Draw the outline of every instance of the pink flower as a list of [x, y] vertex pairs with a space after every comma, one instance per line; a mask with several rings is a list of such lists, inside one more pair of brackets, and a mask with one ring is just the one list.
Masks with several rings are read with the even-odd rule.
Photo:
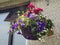
[[35, 8], [34, 4], [30, 3], [28, 6], [28, 8]]
[[24, 16], [27, 16], [26, 12], [25, 14], [24, 12]]
[[41, 8], [35, 8], [34, 11], [35, 14], [40, 14], [38, 13], [44, 10]]
[[34, 11], [30, 10], [29, 9], [29, 13], [32, 13]]
[[43, 11], [43, 9], [41, 8], [37, 8], [38, 11]]
[[36, 7], [34, 10], [35, 15], [36, 14], [40, 13], [39, 12]]

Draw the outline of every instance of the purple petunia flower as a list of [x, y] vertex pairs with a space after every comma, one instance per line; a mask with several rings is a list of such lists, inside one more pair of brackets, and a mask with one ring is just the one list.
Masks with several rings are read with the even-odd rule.
[[14, 29], [15, 29], [15, 25], [12, 25], [11, 28]]
[[45, 26], [46, 26], [46, 23], [43, 21], [39, 22], [37, 22], [38, 28], [39, 26], [39, 31], [42, 32], [43, 31]]
[[16, 29], [18, 26], [18, 24], [16, 23], [14, 25]]
[[22, 22], [22, 20], [18, 20], [18, 22]]
[[25, 23], [21, 23], [21, 26], [24, 27], [25, 25]]
[[17, 34], [21, 34], [20, 30]]
[[10, 29], [9, 32], [13, 32], [14, 30], [15, 29]]
[[40, 25], [40, 21], [38, 21], [37, 23], [38, 27]]
[[10, 29], [9, 32], [12, 32]]
[[28, 13], [27, 17], [29, 17], [31, 13]]
[[28, 18], [34, 19], [34, 15], [32, 15]]
[[10, 27], [13, 29], [14, 29], [18, 27], [18, 24], [16, 23]]
[[34, 19], [35, 15], [34, 13], [31, 13], [29, 17], [29, 18]]

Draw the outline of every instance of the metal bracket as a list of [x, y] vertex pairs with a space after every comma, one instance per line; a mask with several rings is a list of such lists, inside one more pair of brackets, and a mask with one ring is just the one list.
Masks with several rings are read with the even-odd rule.
[[45, 0], [48, 7], [49, 4], [49, 0]]

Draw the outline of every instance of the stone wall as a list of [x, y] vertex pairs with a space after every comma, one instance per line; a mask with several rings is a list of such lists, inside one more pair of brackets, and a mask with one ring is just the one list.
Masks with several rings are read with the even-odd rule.
[[36, 40], [31, 41], [33, 40], [26, 40], [28, 41], [27, 44], [28, 45], [60, 45], [60, 0], [49, 0], [49, 6], [47, 6], [45, 0], [36, 0], [31, 3], [33, 3], [37, 6], [35, 7], [40, 7], [44, 9], [44, 11], [42, 13], [46, 16], [48, 17], [46, 18], [50, 18], [53, 22], [55, 26], [54, 29], [54, 35], [45, 39], [45, 42], [41, 42], [37, 40], [35, 41]]
[[[2, 0], [1, 2], [0, 0], [0, 10], [3, 10], [9, 8], [17, 7], [23, 5], [23, 3], [30, 1], [28, 0], [7, 0], [9, 1], [5, 0], [7, 1]], [[2, 1], [3, 1], [3, 2], [2, 3]]]

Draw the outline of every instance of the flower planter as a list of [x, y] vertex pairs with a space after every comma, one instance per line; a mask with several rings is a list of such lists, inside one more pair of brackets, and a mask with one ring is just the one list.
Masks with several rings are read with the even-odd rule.
[[22, 34], [26, 39], [31, 40], [38, 40], [37, 36], [33, 36], [31, 33], [32, 31], [28, 29], [26, 29], [22, 27], [21, 30], [22, 28], [21, 32], [22, 30]]

